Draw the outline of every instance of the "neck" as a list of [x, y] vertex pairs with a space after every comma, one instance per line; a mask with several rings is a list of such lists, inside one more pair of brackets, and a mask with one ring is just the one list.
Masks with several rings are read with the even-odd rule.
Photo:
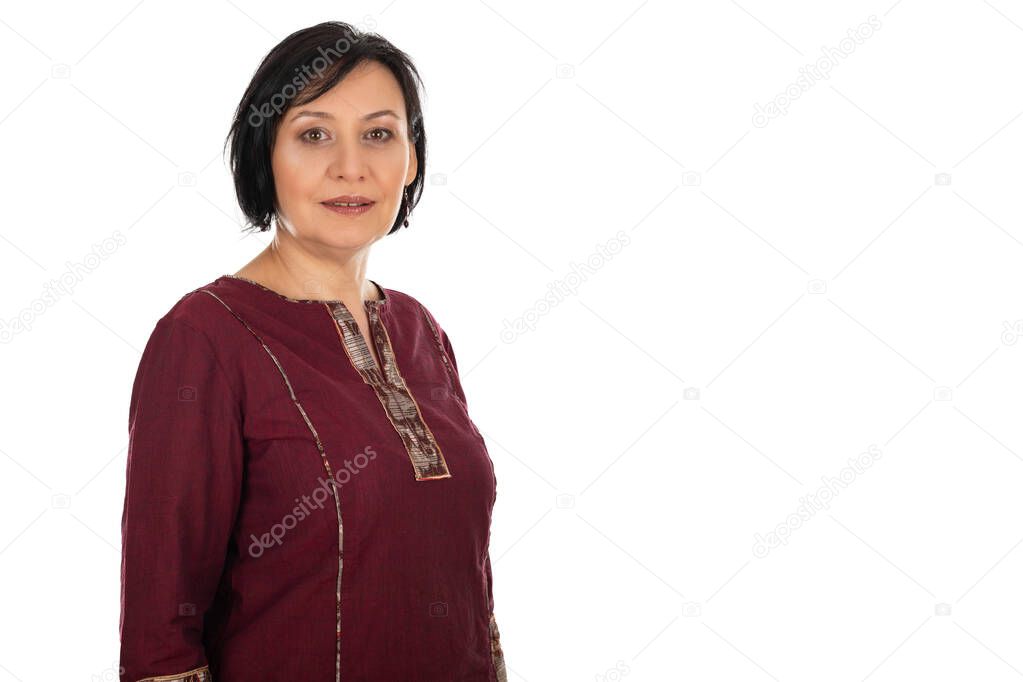
[[340, 300], [346, 303], [353, 303], [381, 299], [381, 293], [366, 277], [368, 249], [353, 253], [345, 260], [320, 258], [299, 247], [291, 249], [293, 240], [280, 240], [276, 235], [273, 242], [243, 269], [256, 273], [274, 289], [290, 297], [301, 298]]

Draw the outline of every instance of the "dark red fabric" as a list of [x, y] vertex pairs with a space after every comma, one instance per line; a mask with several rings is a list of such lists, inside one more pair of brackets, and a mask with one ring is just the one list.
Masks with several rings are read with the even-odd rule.
[[[139, 364], [130, 401], [127, 483], [122, 522], [121, 662], [123, 681], [182, 673], [208, 664], [215, 682], [262, 680], [335, 681], [338, 527], [336, 510], [317, 445], [276, 366], [252, 333], [216, 299], [198, 289], [182, 297], [156, 325]], [[404, 444], [374, 391], [352, 365], [325, 304], [288, 299], [249, 281], [223, 276], [202, 288], [216, 294], [247, 322], [275, 354], [318, 436], [337, 479], [343, 531], [340, 672], [342, 681], [495, 681], [488, 625], [494, 601], [488, 542], [497, 481], [484, 441], [469, 418], [462, 388], [444, 365], [441, 348], [455, 365], [450, 340], [439, 325], [440, 347], [418, 300], [389, 288], [379, 310], [401, 374], [444, 455], [451, 478], [417, 481]]]

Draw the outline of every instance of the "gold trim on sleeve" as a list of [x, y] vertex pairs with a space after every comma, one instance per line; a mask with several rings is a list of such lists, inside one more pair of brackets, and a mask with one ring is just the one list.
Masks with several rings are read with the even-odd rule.
[[183, 673], [145, 678], [136, 681], [139, 682], [212, 682], [213, 679], [207, 664], [203, 666]]
[[491, 654], [498, 682], [507, 682], [507, 676], [503, 652], [500, 641], [500, 635], [496, 619], [492, 612], [489, 617], [489, 626], [491, 650]]

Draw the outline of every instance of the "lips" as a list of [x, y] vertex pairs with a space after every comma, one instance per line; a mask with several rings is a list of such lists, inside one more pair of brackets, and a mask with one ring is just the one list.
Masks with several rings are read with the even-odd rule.
[[321, 202], [325, 209], [339, 216], [358, 217], [363, 215], [371, 211], [375, 205], [373, 202], [352, 204], [348, 203], [339, 203]]
[[343, 195], [320, 202], [326, 205], [341, 204], [367, 204], [367, 205], [375, 203], [369, 198], [359, 195]]

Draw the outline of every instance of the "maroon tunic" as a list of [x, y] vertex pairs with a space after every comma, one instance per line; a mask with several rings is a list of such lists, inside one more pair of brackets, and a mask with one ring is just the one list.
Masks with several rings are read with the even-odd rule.
[[226, 275], [182, 297], [156, 325], [140, 362], [130, 400], [127, 487], [122, 520], [121, 679], [131, 682], [147, 679], [229, 682], [255, 680], [504, 682], [506, 675], [494, 610], [489, 541], [497, 479], [485, 443], [469, 416], [450, 340], [429, 311], [412, 296], [383, 287], [384, 300], [364, 302], [382, 366], [378, 366], [348, 309], [339, 301], [293, 300], [247, 279]]

